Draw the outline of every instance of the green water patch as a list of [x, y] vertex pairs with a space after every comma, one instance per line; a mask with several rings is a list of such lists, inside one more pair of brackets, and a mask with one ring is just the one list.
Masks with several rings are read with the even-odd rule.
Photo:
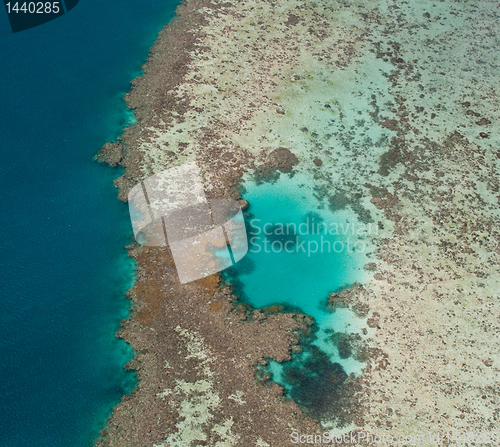
[[372, 240], [378, 231], [378, 225], [360, 219], [348, 206], [333, 210], [329, 203], [328, 196], [320, 197], [314, 187], [313, 181], [308, 175], [299, 173], [294, 175], [281, 175], [273, 182], [246, 181], [243, 195], [250, 205], [245, 215], [250, 250], [241, 261], [223, 273], [226, 282], [231, 283], [234, 291], [242, 302], [270, 313], [278, 311], [293, 311], [314, 317], [309, 333], [301, 335], [300, 352], [292, 353], [292, 360], [281, 363], [271, 360], [257, 372], [261, 377], [268, 376], [285, 388], [286, 393], [314, 417], [323, 420], [337, 414], [336, 408], [343, 385], [349, 376], [358, 376], [366, 365], [356, 354], [356, 346], [367, 334], [366, 321], [349, 308], [329, 305], [330, 294], [358, 283], [364, 283], [370, 276], [364, 266], [372, 261], [373, 245]]

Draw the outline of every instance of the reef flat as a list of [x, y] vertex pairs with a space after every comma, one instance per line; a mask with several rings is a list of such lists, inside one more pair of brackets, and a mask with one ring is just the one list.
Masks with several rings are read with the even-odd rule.
[[[269, 179], [294, 172], [313, 178], [317, 196], [326, 198], [332, 210], [351, 209], [363, 220], [377, 223], [379, 230], [372, 238], [377, 258], [370, 281], [340, 294], [343, 305], [360, 310], [370, 329], [370, 338], [364, 347], [366, 366], [361, 376], [349, 378], [333, 421], [338, 429], [388, 437], [438, 436], [443, 445], [453, 443], [452, 435], [496, 431], [500, 412], [495, 397], [499, 391], [499, 201], [500, 151], [499, 144], [498, 5], [494, 2], [391, 2], [363, 1], [271, 2], [245, 1], [187, 1], [179, 7], [177, 19], [162, 31], [140, 76], [126, 99], [138, 122], [125, 130], [119, 145], [107, 145], [100, 156], [124, 167], [126, 173], [115, 182], [122, 200], [139, 180], [186, 161], [198, 162], [208, 196], [239, 198], [241, 182], [251, 178]], [[291, 446], [293, 432], [311, 434], [322, 431], [321, 421], [313, 421], [275, 384], [257, 382], [253, 368], [267, 358], [285, 361], [312, 322], [302, 314], [248, 312], [215, 277], [187, 285], [179, 285], [169, 250], [132, 246], [128, 249], [137, 262], [137, 281], [130, 294], [134, 302], [133, 316], [124, 323], [120, 334], [138, 353], [129, 366], [139, 372], [139, 387], [116, 407], [100, 446]]]

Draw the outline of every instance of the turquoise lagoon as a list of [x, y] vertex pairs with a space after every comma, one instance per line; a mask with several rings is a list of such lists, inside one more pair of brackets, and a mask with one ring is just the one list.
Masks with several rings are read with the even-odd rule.
[[328, 303], [329, 294], [357, 283], [363, 283], [370, 277], [364, 266], [372, 260], [373, 250], [372, 238], [378, 231], [376, 224], [361, 221], [355, 213], [348, 208], [336, 210], [327, 199], [319, 196], [315, 190], [312, 178], [303, 172], [292, 175], [281, 175], [277, 180], [263, 183], [250, 180], [246, 182], [243, 197], [251, 203], [245, 217], [249, 244], [249, 250], [246, 256], [234, 266], [224, 272], [224, 280], [231, 283], [240, 300], [258, 308], [264, 308], [277, 304], [288, 310], [304, 313], [314, 318], [312, 333], [301, 340], [302, 352], [293, 354], [291, 361], [280, 363], [270, 360], [260, 373], [271, 374], [272, 380], [284, 386], [288, 394], [313, 415], [321, 418], [326, 414], [313, 396], [320, 397], [326, 391], [322, 384], [326, 375], [334, 374], [340, 385], [350, 374], [359, 375], [365, 365], [354, 356], [339, 352], [339, 346], [335, 339], [339, 334], [357, 334], [362, 338], [367, 335], [366, 321], [347, 308], [329, 308]]

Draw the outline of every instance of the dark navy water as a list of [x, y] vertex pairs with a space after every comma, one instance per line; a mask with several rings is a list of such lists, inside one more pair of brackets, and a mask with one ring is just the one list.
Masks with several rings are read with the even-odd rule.
[[137, 75], [158, 32], [172, 17], [177, 1], [84, 0], [65, 16], [33, 29], [12, 35], [5, 13], [0, 11], [0, 217], [0, 352], [2, 361], [0, 387], [0, 447], [91, 446], [102, 429], [113, 406], [135, 386], [135, 374], [124, 371], [123, 365], [133, 354], [129, 347], [113, 335], [130, 307], [123, 293], [133, 282], [133, 265], [122, 247], [132, 240], [127, 206], [117, 200], [112, 182], [121, 172], [95, 162], [91, 158], [106, 141], [116, 138], [132, 117], [121, 100], [131, 79]]

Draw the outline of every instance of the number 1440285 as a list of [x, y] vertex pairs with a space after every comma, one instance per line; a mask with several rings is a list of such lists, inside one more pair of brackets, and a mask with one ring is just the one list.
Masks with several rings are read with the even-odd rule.
[[47, 14], [58, 14], [60, 11], [60, 2], [25, 2], [23, 3], [17, 2], [11, 5], [10, 2], [6, 4], [8, 14], [14, 13]]

